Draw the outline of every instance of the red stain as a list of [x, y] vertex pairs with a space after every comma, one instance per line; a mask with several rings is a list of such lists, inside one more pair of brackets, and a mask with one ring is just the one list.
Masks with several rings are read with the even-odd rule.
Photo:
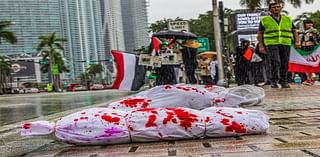
[[96, 114], [93, 116], [98, 117], [100, 116], [100, 114]]
[[209, 89], [213, 88], [213, 85], [211, 84], [206, 85], [204, 88]]
[[167, 116], [168, 117], [164, 118], [163, 122], [164, 126], [166, 124], [174, 118], [174, 113], [172, 112], [167, 112]]
[[144, 109], [139, 109], [132, 112], [150, 112], [154, 114], [158, 114], [158, 113], [155, 108], [142, 108]]
[[225, 117], [232, 118], [234, 117], [231, 115], [229, 115], [225, 113], [224, 113], [220, 111], [222, 110], [216, 112], [216, 113], [221, 115]]
[[30, 129], [31, 128], [31, 124], [29, 123], [25, 123], [23, 126], [24, 129]]
[[180, 126], [184, 127], [186, 129], [191, 128], [193, 123], [198, 121], [198, 116], [187, 111], [183, 109], [177, 108], [168, 108], [168, 110], [173, 111], [177, 117], [180, 121]]
[[130, 131], [133, 131], [133, 127], [129, 125], [128, 127]]
[[79, 119], [74, 119], [74, 122], [77, 122], [78, 120]]
[[81, 114], [86, 114], [86, 112], [82, 112]]
[[210, 121], [210, 117], [206, 117], [205, 123], [209, 123]]
[[244, 133], [246, 133], [246, 129], [243, 124], [240, 124], [234, 121], [233, 121], [231, 125], [225, 127], [227, 128], [225, 130], [228, 132]]
[[172, 86], [170, 85], [165, 85], [164, 88], [167, 89], [172, 89]]
[[172, 119], [172, 122], [176, 124], [177, 124], [177, 119]]
[[224, 125], [229, 125], [230, 120], [225, 118], [221, 120], [221, 123]]
[[253, 125], [252, 130], [256, 130], [255, 125], [254, 127]]
[[244, 114], [242, 112], [238, 111], [235, 113], [240, 114]]
[[157, 115], [150, 115], [147, 123], [147, 124], [144, 126], [148, 128], [149, 127], [157, 127], [156, 123], [155, 122], [157, 117], [155, 116]]
[[121, 115], [117, 113], [112, 113], [110, 114], [115, 115], [121, 117]]
[[225, 99], [223, 98], [216, 98], [213, 100], [216, 104], [217, 103], [225, 102]]
[[106, 113], [102, 116], [101, 117], [102, 119], [110, 123], [114, 123], [118, 125], [120, 122], [120, 118], [118, 117], [112, 117], [106, 114]]
[[149, 106], [149, 102], [151, 102], [151, 100], [140, 98], [130, 98], [126, 99], [120, 102], [120, 104], [122, 104], [126, 106], [127, 107], [133, 108], [135, 107], [139, 107], [136, 105], [140, 104], [141, 106], [141, 108], [147, 108]]

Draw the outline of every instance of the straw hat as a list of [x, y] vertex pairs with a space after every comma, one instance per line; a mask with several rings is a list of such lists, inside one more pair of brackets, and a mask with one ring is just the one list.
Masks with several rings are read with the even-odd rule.
[[187, 40], [183, 42], [182, 45], [182, 46], [190, 48], [198, 48], [202, 45], [194, 40]]

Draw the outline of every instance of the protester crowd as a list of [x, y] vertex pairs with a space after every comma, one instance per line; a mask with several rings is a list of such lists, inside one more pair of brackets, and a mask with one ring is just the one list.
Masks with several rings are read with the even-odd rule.
[[240, 39], [240, 45], [236, 48], [235, 69], [236, 80], [238, 85], [248, 84], [261, 85], [271, 85], [271, 88], [279, 88], [278, 84], [280, 84], [282, 88], [290, 88], [289, 82], [293, 82], [294, 76], [301, 76], [303, 84], [308, 85], [314, 84], [316, 74], [320, 72], [319, 68], [312, 67], [307, 65], [300, 66], [296, 66], [289, 64], [290, 56], [292, 50], [291, 45], [295, 48], [307, 53], [311, 53], [317, 49], [316, 45], [317, 45], [320, 38], [317, 30], [313, 28], [313, 22], [307, 19], [303, 21], [303, 25], [301, 28], [297, 28], [293, 23], [290, 17], [281, 14], [281, 5], [278, 3], [272, 3], [269, 5], [270, 15], [261, 18], [258, 36], [258, 44], [248, 41], [250, 40]]

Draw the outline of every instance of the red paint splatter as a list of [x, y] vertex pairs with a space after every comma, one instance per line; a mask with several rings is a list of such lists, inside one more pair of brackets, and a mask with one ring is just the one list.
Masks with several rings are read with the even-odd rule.
[[188, 128], [191, 128], [193, 123], [198, 121], [198, 116], [187, 111], [183, 109], [177, 108], [168, 108], [168, 110], [173, 111], [180, 121], [180, 126], [184, 127], [187, 131]]
[[130, 131], [133, 131], [133, 128], [130, 124], [128, 127]]
[[96, 114], [93, 116], [98, 117], [100, 116], [100, 114]]
[[121, 115], [117, 113], [112, 113], [110, 114], [115, 115], [121, 117]]
[[118, 117], [112, 117], [106, 114], [106, 113], [102, 116], [101, 117], [102, 119], [110, 123], [114, 123], [118, 125], [120, 122], [120, 118]]
[[144, 109], [139, 109], [132, 112], [150, 112], [154, 114], [158, 114], [157, 110], [156, 112], [157, 109], [153, 108], [142, 108]]
[[204, 88], [209, 89], [213, 88], [213, 85], [211, 84], [206, 85]]
[[246, 129], [243, 124], [240, 124], [234, 121], [233, 121], [231, 125], [225, 127], [227, 128], [225, 130], [228, 132], [244, 133], [246, 133]]
[[222, 110], [216, 112], [216, 113], [221, 115], [225, 117], [232, 118], [234, 117], [231, 115], [229, 115], [225, 113], [224, 113], [220, 111]]
[[242, 112], [238, 111], [235, 113], [240, 114], [244, 114]]
[[177, 119], [172, 119], [172, 122], [176, 124], [177, 124]]
[[255, 125], [254, 127], [253, 125], [252, 130], [256, 130]]
[[147, 99], [141, 98], [130, 98], [126, 99], [120, 102], [120, 104], [125, 105], [127, 107], [134, 108], [139, 106], [136, 105], [141, 105], [141, 108], [147, 108], [149, 106], [149, 102], [150, 102], [152, 101]]
[[31, 124], [29, 123], [25, 123], [23, 126], [24, 129], [30, 129], [31, 128]]
[[212, 101], [215, 103], [218, 103], [225, 102], [225, 99], [223, 98], [216, 98]]
[[221, 123], [224, 125], [230, 125], [229, 122], [230, 122], [229, 119], [224, 118], [224, 119], [221, 120]]
[[155, 116], [157, 115], [150, 115], [147, 123], [147, 124], [144, 126], [148, 128], [149, 127], [157, 127], [156, 123], [155, 122], [157, 117]]
[[172, 86], [170, 85], [166, 85], [163, 87], [167, 90], [168, 89], [172, 89]]
[[81, 114], [86, 114], [86, 112], [82, 112]]
[[79, 119], [74, 119], [74, 122], [77, 122], [78, 120]]
[[174, 113], [172, 112], [165, 112], [167, 113], [167, 117], [163, 119], [163, 124], [165, 125], [174, 118]]
[[210, 121], [210, 117], [206, 117], [205, 123], [209, 123]]

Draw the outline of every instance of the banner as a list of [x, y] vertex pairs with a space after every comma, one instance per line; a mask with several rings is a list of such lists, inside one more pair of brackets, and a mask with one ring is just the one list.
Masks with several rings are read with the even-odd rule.
[[290, 55], [288, 71], [291, 72], [313, 73], [320, 72], [320, 45], [317, 45], [313, 50], [309, 51], [304, 51], [300, 49], [296, 49], [292, 46], [290, 50]]

